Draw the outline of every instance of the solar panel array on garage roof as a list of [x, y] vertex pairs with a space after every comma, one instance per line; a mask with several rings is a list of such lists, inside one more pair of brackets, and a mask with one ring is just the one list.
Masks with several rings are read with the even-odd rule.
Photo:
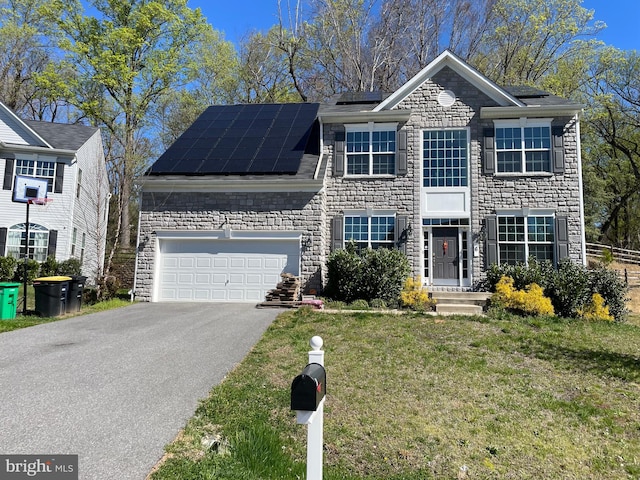
[[160, 157], [149, 170], [148, 174], [175, 174], [194, 175], [217, 174], [295, 174], [298, 170], [309, 140], [318, 137], [312, 133], [320, 104], [300, 103], [298, 104], [255, 104], [220, 106], [210, 106], [200, 116]]

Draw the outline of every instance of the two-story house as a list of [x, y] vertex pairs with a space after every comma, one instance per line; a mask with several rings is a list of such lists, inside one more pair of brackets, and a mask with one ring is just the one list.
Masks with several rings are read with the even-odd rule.
[[28, 257], [42, 262], [50, 255], [60, 262], [74, 257], [82, 261], [82, 273], [92, 281], [101, 272], [104, 261], [109, 195], [109, 188], [101, 133], [99, 129], [82, 125], [74, 125], [26, 120], [20, 118], [0, 102], [0, 178], [2, 185], [0, 192], [0, 256], [23, 258], [25, 253], [24, 238], [26, 231], [26, 204], [13, 201], [17, 178], [39, 178], [47, 181], [46, 205], [34, 204], [29, 206], [29, 238]]
[[150, 168], [143, 182], [135, 292], [139, 299], [153, 301], [262, 301], [266, 292], [276, 286], [282, 271], [301, 276], [304, 290], [321, 292], [326, 280], [325, 263], [331, 251], [355, 240], [362, 248], [400, 248], [408, 255], [414, 271], [431, 289], [470, 290], [490, 264], [524, 262], [531, 256], [556, 262], [564, 258], [585, 262], [579, 120], [581, 106], [531, 88], [501, 88], [447, 50], [391, 95], [376, 92], [340, 95], [332, 105], [307, 104], [211, 106]]

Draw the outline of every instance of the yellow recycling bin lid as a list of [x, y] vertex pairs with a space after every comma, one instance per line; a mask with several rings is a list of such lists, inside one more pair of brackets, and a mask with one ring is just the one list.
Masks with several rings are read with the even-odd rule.
[[61, 282], [68, 281], [72, 280], [72, 278], [67, 276], [51, 276], [49, 277], [42, 277], [34, 279], [34, 281]]

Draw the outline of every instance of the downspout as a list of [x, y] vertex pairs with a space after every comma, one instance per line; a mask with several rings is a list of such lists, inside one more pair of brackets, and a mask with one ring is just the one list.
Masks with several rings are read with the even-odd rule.
[[[78, 200], [75, 191], [75, 187], [77, 186], [78, 176], [78, 168], [79, 170], [77, 155], [75, 155], [70, 163], [71, 166], [75, 161], [76, 165], [74, 172], [72, 195], [70, 196], [71, 200], [71, 209], [69, 217], [69, 228], [67, 236], [66, 234], [67, 239], [72, 238], [73, 233], [76, 204]], [[67, 247], [66, 258], [71, 258], [71, 242], [67, 241]], [[57, 257], [57, 250], [56, 255]]]
[[584, 266], [587, 266], [586, 247], [585, 222], [584, 213], [583, 181], [582, 170], [581, 141], [579, 113], [575, 115], [576, 125], [576, 135], [577, 149], [578, 165], [579, 187], [579, 202], [580, 220], [582, 225], [581, 232], [581, 239], [582, 261]]
[[324, 154], [323, 128], [323, 124], [320, 118], [319, 117], [320, 139], [320, 153], [318, 163], [317, 163], [313, 178], [315, 180], [317, 180], [319, 175], [321, 165], [322, 165]]

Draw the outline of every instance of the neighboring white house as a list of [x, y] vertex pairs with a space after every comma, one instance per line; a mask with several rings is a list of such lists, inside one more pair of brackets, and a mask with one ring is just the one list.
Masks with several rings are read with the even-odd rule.
[[12, 196], [16, 175], [46, 179], [48, 183], [47, 197], [50, 201], [45, 205], [29, 205], [29, 257], [41, 262], [52, 255], [60, 262], [74, 257], [82, 261], [82, 272], [92, 280], [102, 272], [104, 260], [109, 194], [109, 188], [101, 132], [95, 127], [23, 120], [0, 102], [0, 180], [2, 184], [0, 191], [0, 256], [12, 256], [23, 259], [26, 215], [27, 204], [14, 202]]

